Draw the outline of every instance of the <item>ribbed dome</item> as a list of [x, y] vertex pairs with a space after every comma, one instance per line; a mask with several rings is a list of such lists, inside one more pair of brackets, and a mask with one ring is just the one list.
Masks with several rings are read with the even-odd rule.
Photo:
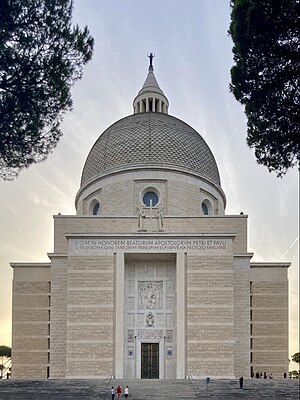
[[166, 167], [183, 170], [196, 174], [208, 179], [220, 187], [220, 179], [218, 169], [213, 155], [203, 138], [192, 128], [184, 122], [168, 114], [147, 112], [135, 114], [124, 118], [118, 121], [105, 130], [95, 143], [88, 156], [82, 174], [81, 187], [95, 178], [121, 169], [125, 170], [140, 167]]

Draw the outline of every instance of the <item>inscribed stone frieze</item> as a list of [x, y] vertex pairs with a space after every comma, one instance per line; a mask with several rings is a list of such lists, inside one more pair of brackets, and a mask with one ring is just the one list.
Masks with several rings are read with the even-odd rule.
[[137, 338], [140, 339], [162, 339], [163, 337], [163, 330], [159, 329], [138, 329], [137, 332]]
[[117, 239], [111, 238], [91, 239], [81, 238], [75, 239], [71, 238], [69, 241], [69, 254], [76, 255], [87, 255], [110, 254], [120, 251], [129, 252], [142, 252], [146, 251], [151, 252], [164, 252], [168, 251], [179, 252], [201, 253], [205, 254], [209, 253], [214, 254], [225, 254], [231, 252], [232, 239], [226, 238], [221, 238], [205, 239], [199, 238], [185, 239], [175, 238], [153, 239]]

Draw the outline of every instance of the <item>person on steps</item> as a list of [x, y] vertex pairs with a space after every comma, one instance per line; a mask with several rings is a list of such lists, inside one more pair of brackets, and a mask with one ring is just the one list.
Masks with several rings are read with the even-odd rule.
[[243, 384], [244, 378], [242, 377], [239, 378], [240, 389], [243, 389]]

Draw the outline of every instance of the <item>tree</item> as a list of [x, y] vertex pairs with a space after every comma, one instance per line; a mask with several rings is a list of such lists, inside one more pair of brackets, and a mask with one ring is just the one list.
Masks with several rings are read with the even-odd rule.
[[4, 179], [12, 179], [17, 176], [21, 169], [46, 159], [49, 153], [53, 151], [62, 134], [60, 124], [64, 113], [72, 108], [72, 102], [70, 89], [74, 82], [81, 78], [83, 66], [91, 59], [94, 41], [86, 26], [82, 31], [77, 25], [72, 27], [71, 22], [73, 6], [73, 0], [0, 0], [0, 177]]
[[298, 378], [299, 376], [299, 372], [296, 370], [291, 371], [289, 373], [289, 377], [292, 378]]
[[5, 371], [9, 371], [11, 366], [11, 348], [7, 346], [4, 345], [0, 345], [0, 355], [1, 359], [0, 368], [0, 378], [2, 378]]
[[297, 363], [300, 364], [300, 352], [298, 352], [293, 355], [292, 356], [292, 361]]
[[244, 105], [247, 118], [247, 144], [254, 149], [258, 164], [263, 164], [271, 171], [276, 172], [278, 177], [284, 175], [290, 167], [299, 164], [300, 156], [300, 71], [300, 26], [299, 22], [300, 8], [300, 0], [231, 0], [231, 22], [229, 32], [234, 42], [233, 51], [235, 64], [231, 69], [231, 81], [230, 88], [237, 100]]
[[8, 358], [11, 357], [11, 348], [7, 346], [3, 345], [1, 345], [0, 348], [0, 357], [4, 357]]

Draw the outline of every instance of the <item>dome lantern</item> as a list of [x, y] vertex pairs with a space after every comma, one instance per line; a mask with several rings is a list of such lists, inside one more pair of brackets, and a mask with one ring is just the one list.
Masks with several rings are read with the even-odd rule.
[[151, 52], [148, 56], [150, 60], [150, 63], [148, 69], [148, 74], [142, 88], [134, 100], [133, 103], [134, 114], [146, 112], [157, 112], [161, 113], [168, 114], [169, 103], [167, 98], [159, 86], [154, 74], [153, 59], [155, 55]]

